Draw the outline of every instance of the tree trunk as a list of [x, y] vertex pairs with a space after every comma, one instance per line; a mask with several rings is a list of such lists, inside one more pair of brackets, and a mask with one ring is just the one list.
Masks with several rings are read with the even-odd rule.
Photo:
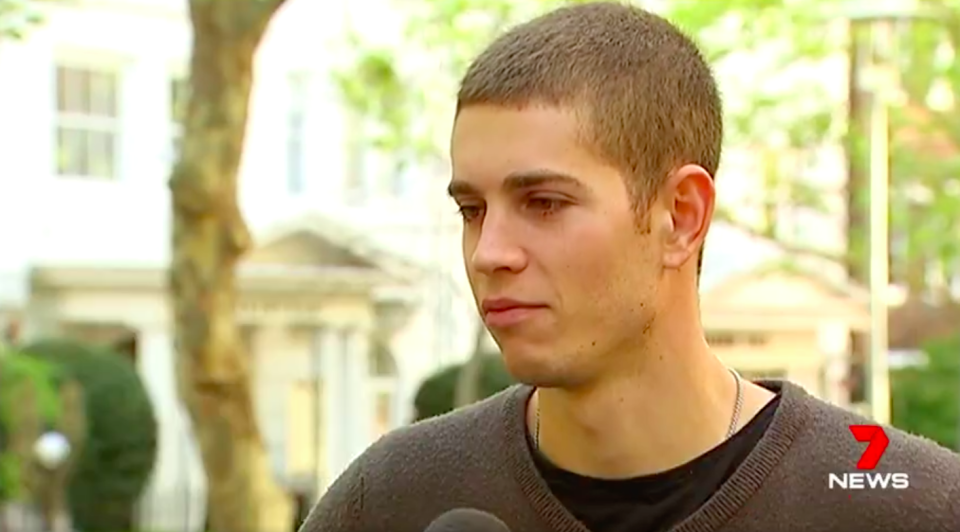
[[[863, 286], [867, 286], [869, 278], [867, 238], [869, 227], [869, 206], [867, 202], [868, 182], [867, 146], [869, 121], [870, 97], [860, 87], [860, 78], [863, 68], [867, 66], [868, 40], [869, 34], [862, 25], [854, 23], [851, 28], [849, 56], [848, 119], [848, 129], [845, 148], [847, 165], [846, 204], [846, 229], [847, 243], [846, 270], [850, 280]], [[859, 402], [866, 399], [865, 379], [869, 345], [868, 336], [854, 331], [851, 335], [851, 401]]]
[[292, 525], [291, 503], [275, 483], [256, 417], [249, 364], [235, 319], [236, 288], [235, 271], [239, 259], [251, 244], [251, 238], [238, 206], [238, 173], [243, 149], [256, 50], [272, 17], [284, 0], [190, 0], [189, 7], [194, 37], [190, 71], [190, 87], [181, 153], [170, 180], [173, 206], [172, 253], [169, 280], [174, 314], [179, 392], [189, 412], [198, 442], [208, 484], [208, 518], [212, 532], [287, 532]]
[[484, 355], [483, 345], [486, 334], [486, 328], [482, 320], [478, 318], [478, 327], [473, 350], [471, 356], [463, 365], [459, 373], [455, 393], [455, 407], [459, 408], [474, 403], [480, 399], [480, 382], [482, 375]]
[[863, 68], [867, 66], [869, 47], [866, 42], [869, 36], [868, 32], [858, 24], [852, 24], [849, 55], [848, 120], [848, 131], [845, 149], [846, 153], [848, 182], [845, 190], [846, 194], [848, 253], [846, 264], [848, 274], [852, 280], [863, 283], [869, 280], [868, 257], [866, 248], [869, 220], [869, 206], [866, 194], [868, 190], [868, 137], [870, 96], [860, 88], [860, 78]]
[[[921, 297], [927, 288], [927, 269], [928, 261], [918, 239], [912, 238], [908, 243], [907, 252], [905, 257], [904, 278], [907, 288], [909, 297]], [[922, 222], [923, 206], [916, 204], [910, 204], [908, 211], [908, 219], [906, 223], [909, 231], [917, 230]]]

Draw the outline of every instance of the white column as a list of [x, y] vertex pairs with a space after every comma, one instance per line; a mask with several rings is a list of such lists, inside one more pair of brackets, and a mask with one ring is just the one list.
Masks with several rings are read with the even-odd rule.
[[327, 441], [329, 436], [329, 430], [327, 426], [327, 419], [325, 391], [326, 387], [323, 371], [323, 354], [320, 339], [319, 329], [313, 327], [307, 357], [310, 378], [315, 385], [311, 415], [312, 420], [310, 440], [312, 444], [311, 450], [313, 461], [314, 496], [318, 497], [323, 494], [330, 481], [327, 477], [328, 465]]
[[845, 407], [849, 402], [849, 397], [846, 393], [845, 383], [849, 372], [849, 343], [850, 331], [848, 326], [841, 322], [832, 321], [822, 323], [818, 330], [818, 337], [823, 367], [824, 381], [824, 388], [821, 392], [824, 399], [836, 405]]
[[326, 450], [326, 477], [323, 481], [327, 486], [340, 475], [347, 465], [346, 454], [346, 417], [343, 412], [345, 401], [343, 371], [343, 353], [340, 335], [334, 327], [326, 326], [316, 331], [316, 341], [320, 354], [323, 389], [322, 400], [323, 434]]
[[370, 387], [370, 370], [369, 366], [370, 354], [369, 332], [360, 328], [353, 328], [345, 331], [345, 344], [346, 380], [349, 399], [346, 405], [350, 422], [349, 429], [349, 455], [351, 461], [361, 454], [372, 442], [373, 436], [373, 420], [374, 412]]
[[292, 381], [287, 374], [285, 364], [277, 361], [286, 353], [281, 351], [285, 343], [286, 328], [282, 323], [273, 321], [264, 321], [253, 331], [250, 349], [250, 357], [252, 368], [253, 389], [256, 390], [254, 398], [258, 423], [268, 454], [272, 471], [277, 478], [282, 478], [286, 473], [286, 431], [287, 403], [290, 385]]
[[152, 403], [158, 426], [158, 446], [157, 457], [149, 484], [141, 500], [139, 516], [141, 528], [148, 530], [175, 530], [187, 532], [201, 532], [204, 526], [206, 495], [206, 486], [201, 460], [187, 412], [178, 395], [175, 368], [173, 339], [169, 329], [162, 325], [151, 325], [139, 329], [138, 369]]
[[26, 343], [35, 340], [57, 336], [60, 331], [60, 321], [55, 310], [53, 308], [50, 301], [43, 299], [35, 299], [28, 302], [21, 324], [20, 341]]

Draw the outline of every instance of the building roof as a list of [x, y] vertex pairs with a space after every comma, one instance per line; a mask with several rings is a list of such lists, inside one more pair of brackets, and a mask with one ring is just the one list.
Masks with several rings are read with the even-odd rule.
[[296, 216], [268, 226], [255, 233], [255, 248], [264, 248], [272, 244], [298, 234], [305, 233], [314, 236], [342, 249], [388, 273], [407, 280], [412, 280], [429, 272], [429, 265], [415, 263], [409, 258], [390, 252], [378, 244], [371, 238], [356, 229], [320, 213], [312, 212], [307, 214]]
[[947, 302], [936, 304], [917, 297], [910, 297], [900, 306], [890, 309], [889, 316], [889, 345], [891, 349], [910, 350], [923, 348], [928, 342], [946, 338], [960, 334], [960, 305], [956, 302]]
[[[861, 301], [868, 301], [869, 291], [848, 281], [841, 265], [820, 257], [804, 256], [789, 253], [773, 241], [759, 237], [727, 223], [715, 223], [711, 227], [706, 240], [700, 286], [701, 293], [705, 293], [736, 279], [772, 269], [784, 269], [796, 271], [805, 276], [817, 280], [824, 286], [837, 292]], [[928, 342], [960, 333], [960, 303], [950, 302], [936, 304], [917, 297], [909, 297], [904, 304], [889, 309], [889, 345], [891, 350], [918, 350]]]
[[858, 299], [865, 299], [867, 295], [863, 288], [850, 283], [841, 264], [819, 256], [796, 254], [785, 249], [775, 241], [758, 236], [728, 223], [716, 222], [711, 225], [704, 246], [704, 258], [700, 281], [700, 292], [706, 293], [734, 279], [763, 271], [778, 270], [792, 270], [803, 276], [811, 278], [844, 295]]

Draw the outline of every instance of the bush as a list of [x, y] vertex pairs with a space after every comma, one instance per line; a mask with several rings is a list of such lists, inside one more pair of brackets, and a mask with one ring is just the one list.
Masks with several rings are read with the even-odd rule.
[[136, 370], [128, 359], [107, 349], [67, 340], [45, 340], [22, 347], [23, 352], [56, 365], [65, 375], [78, 381], [84, 390], [88, 432], [86, 441], [69, 486], [70, 505], [75, 527], [86, 532], [115, 532], [131, 528], [134, 508], [151, 474], [157, 451], [157, 424], [149, 398]]
[[[15, 441], [32, 440], [39, 437], [40, 433], [24, 434], [25, 428], [17, 424], [16, 420], [25, 414], [29, 416], [29, 427], [36, 426], [38, 430], [57, 425], [62, 410], [58, 389], [62, 380], [55, 367], [43, 361], [15, 352], [0, 353], [0, 502], [19, 499], [27, 494], [22, 493], [26, 483], [24, 465], [28, 459], [19, 454]], [[24, 405], [25, 400], [32, 404]]]
[[[418, 390], [414, 402], [416, 421], [444, 414], [454, 410], [457, 381], [464, 364], [456, 364], [440, 370], [425, 380]], [[486, 355], [482, 364], [479, 389], [481, 398], [489, 397], [509, 387], [515, 382], [507, 371], [500, 355]]]
[[948, 448], [960, 450], [960, 392], [960, 336], [927, 343], [924, 347], [927, 364], [891, 371], [891, 396], [893, 425], [899, 428], [931, 439]]

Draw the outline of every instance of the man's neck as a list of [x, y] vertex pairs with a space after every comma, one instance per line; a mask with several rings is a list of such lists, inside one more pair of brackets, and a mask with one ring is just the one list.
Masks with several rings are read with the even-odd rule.
[[[642, 369], [620, 371], [587, 388], [578, 390], [539, 389], [530, 402], [529, 426], [539, 433], [539, 450], [557, 466], [582, 475], [600, 478], [626, 478], [662, 472], [686, 463], [705, 453], [725, 440], [733, 421], [737, 390], [737, 379], [710, 351], [698, 330], [680, 336], [673, 331], [665, 335], [674, 342], [659, 342], [654, 338], [648, 338], [651, 351], [637, 355], [644, 360]], [[744, 403], [737, 429], [750, 420], [773, 395], [767, 390], [743, 381], [741, 387]]]

